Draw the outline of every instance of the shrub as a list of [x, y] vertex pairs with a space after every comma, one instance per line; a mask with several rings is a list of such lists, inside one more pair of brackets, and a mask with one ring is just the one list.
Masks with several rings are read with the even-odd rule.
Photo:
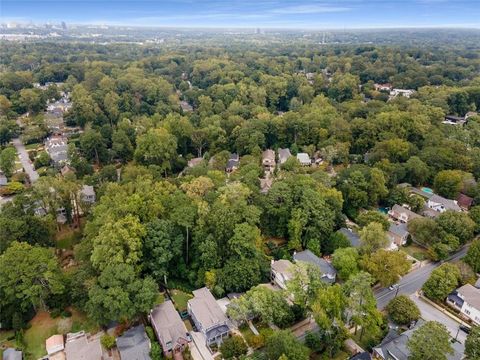
[[245, 339], [247, 343], [251, 348], [256, 349], [263, 347], [265, 343], [265, 337], [262, 335], [261, 334], [257, 335], [250, 333], [249, 333], [245, 335]]
[[101, 337], [101, 342], [102, 346], [108, 350], [112, 349], [115, 345], [115, 338], [111, 335], [106, 334]]
[[241, 355], [245, 355], [248, 350], [247, 344], [245, 342], [242, 337], [234, 335], [224, 341], [220, 347], [220, 351], [224, 359], [238, 359]]

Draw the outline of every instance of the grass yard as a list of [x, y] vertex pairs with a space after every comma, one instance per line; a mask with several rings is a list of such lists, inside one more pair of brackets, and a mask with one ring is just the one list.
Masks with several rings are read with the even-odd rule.
[[165, 296], [163, 292], [160, 292], [157, 297], [156, 302], [155, 300], [155, 305], [162, 304], [165, 300]]
[[39, 143], [32, 143], [30, 144], [25, 145], [25, 148], [27, 151], [32, 150], [36, 150], [41, 146], [43, 145]]
[[0, 331], [0, 358], [2, 358], [4, 348], [5, 349], [11, 347], [16, 347], [15, 335], [13, 330], [10, 330], [6, 331]]
[[411, 244], [411, 245], [404, 247], [401, 249], [411, 256], [420, 261], [422, 261], [428, 258], [428, 251], [424, 248], [416, 244]]
[[37, 314], [30, 322], [31, 327], [25, 331], [24, 338], [26, 345], [26, 359], [37, 359], [46, 354], [45, 341], [48, 337], [58, 333], [65, 334], [69, 332], [77, 332], [82, 330], [93, 333], [97, 332], [99, 329], [98, 325], [87, 319], [85, 315], [74, 309], [71, 309], [72, 316], [68, 318], [63, 318], [60, 316], [56, 318], [52, 318], [48, 312], [38, 312]]
[[186, 293], [180, 290], [174, 289], [170, 291], [170, 294], [175, 304], [176, 309], [179, 311], [183, 311], [187, 309], [187, 301], [194, 297], [190, 293]]
[[313, 360], [347, 360], [351, 357], [350, 356], [347, 352], [341, 350], [332, 358], [331, 358], [326, 354], [324, 354], [314, 353], [310, 355], [310, 359]]

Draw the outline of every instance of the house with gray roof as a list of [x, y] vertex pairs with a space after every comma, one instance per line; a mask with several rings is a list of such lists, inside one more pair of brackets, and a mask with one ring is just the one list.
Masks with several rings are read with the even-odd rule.
[[68, 142], [66, 138], [62, 136], [56, 135], [49, 138], [45, 141], [45, 150], [50, 157], [53, 163], [57, 168], [61, 168], [67, 162], [68, 158]]
[[287, 148], [279, 148], [278, 151], [279, 164], [284, 164], [292, 155], [289, 149]]
[[75, 333], [68, 333], [66, 339], [65, 345], [65, 349], [66, 359], [71, 360], [103, 360], [103, 352], [102, 347], [100, 341], [100, 335], [90, 336], [83, 331]]
[[3, 360], [22, 360], [23, 358], [22, 351], [17, 350], [13, 348], [8, 348], [3, 351], [3, 355], [2, 356]]
[[193, 291], [194, 298], [189, 300], [187, 304], [188, 312], [198, 331], [202, 333], [205, 337], [207, 345], [218, 344], [222, 342], [224, 338], [229, 336], [230, 332], [229, 322], [226, 316], [207, 287]]
[[461, 210], [460, 206], [457, 203], [457, 201], [448, 199], [445, 198], [436, 194], [433, 194], [427, 201], [427, 207], [431, 209], [440, 213], [442, 213], [448, 210], [450, 210], [460, 212]]
[[227, 162], [226, 168], [226, 172], [232, 172], [238, 169], [239, 165], [239, 155], [235, 153], [231, 153], [230, 156], [229, 160]]
[[293, 265], [289, 260], [281, 259], [276, 261], [272, 260], [271, 263], [271, 268], [270, 279], [272, 284], [276, 284], [280, 288], [285, 290], [287, 282], [293, 277], [292, 271]]
[[179, 314], [170, 300], [168, 300], [163, 303], [158, 305], [153, 309], [151, 310], [149, 318], [156, 335], [162, 347], [165, 356], [170, 357], [177, 353], [181, 353], [191, 340], [190, 334], [188, 332], [186, 327]]
[[270, 149], [266, 149], [262, 154], [262, 163], [263, 167], [266, 172], [272, 172], [275, 168], [276, 163], [275, 158], [275, 152]]
[[352, 230], [347, 228], [342, 228], [337, 231], [342, 234], [349, 240], [351, 247], [359, 248], [361, 245], [361, 243], [359, 235]]
[[409, 233], [407, 227], [406, 223], [401, 223], [399, 224], [391, 224], [389, 229], [387, 233], [387, 235], [390, 241], [391, 247], [394, 248], [402, 246], [406, 244]]
[[320, 258], [307, 249], [303, 251], [293, 254], [293, 259], [297, 262], [303, 262], [311, 264], [319, 268], [322, 274], [322, 280], [327, 283], [334, 283], [336, 279], [336, 270], [329, 262], [322, 258]]
[[421, 218], [422, 216], [404, 207], [397, 204], [396, 204], [388, 211], [388, 215], [392, 218], [396, 220], [401, 222], [406, 223], [411, 220], [417, 218]]
[[95, 191], [93, 186], [87, 185], [83, 185], [81, 190], [80, 191], [80, 197], [83, 202], [86, 203], [92, 204], [95, 203], [96, 199]]
[[447, 297], [447, 304], [451, 306], [457, 310], [461, 313], [463, 317], [467, 318], [477, 325], [480, 325], [480, 289], [470, 284], [465, 284], [456, 290]]
[[129, 329], [119, 337], [116, 340], [117, 348], [120, 354], [120, 360], [151, 360], [150, 356], [150, 352], [151, 346], [150, 340], [146, 334], [144, 325], [142, 324]]
[[[400, 334], [396, 330], [392, 329], [378, 346], [373, 348], [373, 359], [392, 360], [408, 360], [410, 355], [410, 351], [407, 344], [413, 333], [426, 323], [420, 318], [412, 329], [407, 330]], [[463, 359], [464, 345], [458, 342], [455, 342], [451, 344], [454, 351], [453, 354], [447, 354], [447, 360], [458, 360]]]

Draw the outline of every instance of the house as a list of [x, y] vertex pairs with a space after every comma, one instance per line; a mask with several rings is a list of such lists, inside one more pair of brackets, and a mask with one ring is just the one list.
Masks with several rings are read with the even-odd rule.
[[473, 203], [473, 198], [470, 197], [462, 193], [460, 193], [456, 200], [457, 203], [460, 208], [464, 211], [468, 211], [472, 205]]
[[232, 172], [238, 169], [239, 165], [239, 155], [235, 153], [232, 153], [230, 156], [229, 160], [227, 162], [226, 168], [226, 172]]
[[448, 210], [450, 210], [460, 212], [461, 210], [456, 201], [444, 198], [438, 195], [434, 194], [427, 200], [427, 204], [426, 205], [428, 208], [440, 213], [442, 213]]
[[0, 186], [6, 186], [8, 184], [8, 180], [4, 173], [0, 171]]
[[193, 110], [192, 104], [191, 106], [187, 101], [181, 101], [180, 104], [180, 106], [183, 112], [192, 112]]
[[271, 272], [270, 277], [272, 284], [276, 284], [278, 286], [282, 289], [286, 289], [286, 284], [292, 277], [292, 269], [294, 265], [288, 260], [281, 259], [276, 261], [272, 260], [271, 263]]
[[347, 360], [371, 360], [372, 358], [369, 352], [365, 351], [355, 354]]
[[266, 149], [262, 154], [262, 165], [265, 171], [270, 172], [272, 172], [275, 168], [276, 163], [275, 160], [275, 152], [270, 149]]
[[207, 287], [193, 291], [194, 298], [189, 300], [187, 305], [188, 312], [192, 319], [198, 331], [204, 335], [208, 346], [216, 343], [218, 344], [222, 342], [224, 338], [229, 336], [230, 332], [230, 328], [228, 320], [226, 316]]
[[459, 288], [447, 297], [447, 304], [461, 312], [464, 316], [472, 321], [477, 325], [480, 325], [480, 289], [470, 284], [466, 284]]
[[64, 136], [56, 135], [49, 138], [45, 141], [45, 149], [55, 166], [58, 168], [62, 167], [68, 160], [68, 145], [67, 140]]
[[64, 339], [63, 335], [58, 334], [52, 336], [47, 339], [46, 340], [46, 347], [47, 353], [48, 355], [52, 355], [56, 353], [64, 350]]
[[172, 301], [168, 300], [163, 303], [158, 305], [151, 311], [149, 316], [152, 326], [161, 345], [165, 356], [170, 358], [173, 354], [182, 352], [191, 340], [190, 334], [189, 334], [183, 321], [173, 305]]
[[303, 167], [304, 166], [310, 166], [312, 163], [310, 157], [307, 153], [298, 153], [297, 155], [297, 159]]
[[76, 333], [68, 333], [65, 344], [65, 352], [67, 360], [103, 360], [103, 353], [99, 335], [94, 336], [90, 336], [83, 331]]
[[80, 196], [81, 200], [85, 203], [93, 204], [96, 200], [96, 196], [95, 191], [93, 186], [87, 185], [83, 185], [81, 190], [80, 191]]
[[61, 175], [65, 177], [66, 176], [69, 174], [75, 174], [75, 169], [74, 169], [67, 164], [68, 165], [64, 165], [60, 170]]
[[[418, 320], [414, 327], [400, 334], [397, 330], [391, 329], [386, 336], [378, 346], [372, 349], [372, 355], [374, 359], [391, 360], [408, 360], [410, 355], [410, 351], [407, 344], [413, 333], [423, 325], [426, 323], [422, 320]], [[454, 353], [446, 356], [448, 360], [459, 360], [463, 358], [463, 349], [464, 345], [458, 342], [451, 343]]]
[[402, 206], [396, 204], [388, 211], [388, 215], [394, 219], [403, 223], [407, 223], [411, 220], [417, 218], [421, 218], [422, 216], [417, 214], [414, 212]]
[[263, 194], [267, 194], [271, 187], [273, 183], [273, 179], [269, 176], [265, 178], [260, 178], [260, 192]]
[[452, 115], [446, 115], [444, 119], [445, 120], [441, 122], [444, 124], [451, 125], [464, 125], [466, 121], [465, 117], [463, 117]]
[[324, 161], [320, 151], [319, 151], [315, 152], [315, 153], [313, 157], [314, 163], [317, 165], [321, 165]]
[[283, 148], [285, 149], [280, 148], [279, 150], [278, 148], [278, 155], [280, 164], [284, 164], [292, 155], [289, 149], [287, 148]]
[[13, 348], [8, 348], [3, 351], [3, 355], [2, 356], [3, 360], [22, 360], [23, 358], [23, 356], [22, 351], [17, 350]]
[[390, 91], [390, 96], [393, 98], [398, 96], [402, 96], [408, 98], [410, 98], [412, 94], [413, 95], [415, 91], [410, 89], [395, 89], [395, 88]]
[[116, 340], [117, 348], [120, 354], [120, 360], [151, 360], [150, 356], [150, 352], [151, 346], [150, 340], [146, 334], [144, 325], [142, 324], [129, 329], [119, 337]]
[[361, 245], [361, 243], [359, 235], [354, 232], [353, 231], [353, 230], [346, 228], [342, 228], [337, 231], [342, 234], [349, 240], [351, 247], [359, 248]]
[[327, 283], [334, 283], [336, 279], [336, 270], [329, 262], [322, 258], [320, 258], [307, 249], [301, 252], [293, 254], [293, 259], [297, 262], [304, 262], [312, 264], [319, 268], [322, 274], [322, 280]]
[[374, 86], [375, 90], [378, 91], [383, 91], [390, 92], [392, 90], [393, 86], [389, 83], [381, 84], [375, 83]]
[[409, 233], [408, 232], [406, 223], [401, 223], [399, 224], [391, 224], [389, 229], [387, 233], [387, 235], [390, 241], [390, 247], [391, 249], [395, 249], [406, 244]]
[[198, 158], [194, 158], [188, 161], [187, 166], [190, 168], [192, 168], [199, 165], [203, 162], [204, 159], [201, 157], [196, 157]]

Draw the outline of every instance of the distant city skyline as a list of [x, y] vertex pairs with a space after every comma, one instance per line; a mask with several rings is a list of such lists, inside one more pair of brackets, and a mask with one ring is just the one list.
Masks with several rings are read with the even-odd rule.
[[330, 29], [357, 28], [443, 27], [480, 28], [480, 0], [346, 0], [326, 1], [308, 0], [304, 1], [282, 0], [156, 0], [86, 0], [82, 1], [72, 0], [1, 0], [0, 9], [0, 19], [2, 23], [16, 22], [21, 23], [42, 23], [53, 22], [57, 23], [109, 25], [156, 27], [259, 28]]

